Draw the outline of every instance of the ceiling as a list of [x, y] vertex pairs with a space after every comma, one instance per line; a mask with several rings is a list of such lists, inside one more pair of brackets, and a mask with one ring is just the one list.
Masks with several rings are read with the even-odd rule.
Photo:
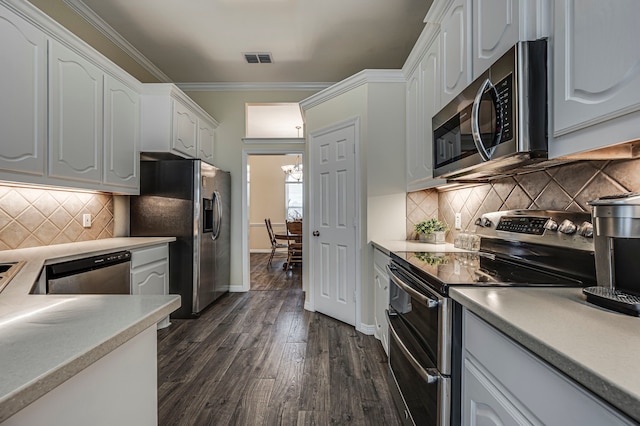
[[[423, 20], [433, 0], [134, 0], [65, 0], [72, 8], [86, 11], [83, 15], [108, 31], [117, 33], [131, 45], [138, 56], [142, 55], [155, 65], [170, 81], [181, 83], [314, 83], [339, 81], [364, 69], [400, 69], [424, 26]], [[243, 56], [245, 52], [270, 52], [274, 61], [270, 64], [248, 64]]]

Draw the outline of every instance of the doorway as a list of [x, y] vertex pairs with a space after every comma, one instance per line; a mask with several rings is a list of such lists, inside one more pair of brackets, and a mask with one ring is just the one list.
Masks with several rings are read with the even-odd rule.
[[264, 219], [270, 219], [274, 232], [282, 237], [287, 234], [286, 221], [296, 219], [302, 220], [304, 197], [304, 178], [302, 173], [304, 156], [304, 147], [296, 148], [280, 148], [248, 149], [243, 152], [243, 161], [245, 173], [243, 185], [243, 217], [246, 253], [242, 260], [245, 270], [243, 287], [247, 290], [275, 290], [297, 288], [302, 288], [302, 265], [295, 263], [284, 268], [288, 259], [287, 240], [282, 238], [276, 241], [282, 247], [276, 248], [272, 258], [272, 245]]

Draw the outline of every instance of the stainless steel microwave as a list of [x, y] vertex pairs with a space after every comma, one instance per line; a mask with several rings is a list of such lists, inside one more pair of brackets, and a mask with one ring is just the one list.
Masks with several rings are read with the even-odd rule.
[[500, 58], [485, 72], [475, 80], [458, 96], [433, 117], [433, 149], [434, 177], [456, 180], [470, 180], [497, 177], [532, 168], [548, 158], [547, 44], [545, 39], [519, 42]]

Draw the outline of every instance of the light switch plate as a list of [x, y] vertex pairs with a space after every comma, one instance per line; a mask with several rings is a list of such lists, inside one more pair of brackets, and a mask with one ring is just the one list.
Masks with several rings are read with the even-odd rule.
[[91, 227], [91, 215], [90, 213], [86, 213], [82, 215], [83, 223], [83, 227], [87, 228], [90, 227]]
[[460, 230], [461, 228], [461, 214], [462, 213], [458, 212], [456, 213], [455, 214], [455, 225], [454, 225], [456, 230]]

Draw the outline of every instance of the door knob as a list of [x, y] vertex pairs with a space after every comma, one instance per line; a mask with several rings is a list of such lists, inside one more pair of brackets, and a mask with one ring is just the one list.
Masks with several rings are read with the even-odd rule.
[[315, 230], [317, 231], [315, 231], [311, 234], [316, 237], [318, 237], [320, 235], [319, 231]]

